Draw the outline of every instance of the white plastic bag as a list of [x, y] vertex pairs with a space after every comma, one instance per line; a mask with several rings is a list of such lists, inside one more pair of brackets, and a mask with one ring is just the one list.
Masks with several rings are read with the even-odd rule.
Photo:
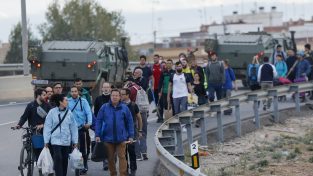
[[53, 165], [53, 161], [52, 157], [48, 148], [44, 147], [39, 156], [37, 163], [38, 168], [42, 170], [42, 174], [47, 174], [54, 173]]
[[70, 155], [70, 163], [72, 170], [79, 169], [84, 169], [84, 166], [82, 154], [76, 147]]

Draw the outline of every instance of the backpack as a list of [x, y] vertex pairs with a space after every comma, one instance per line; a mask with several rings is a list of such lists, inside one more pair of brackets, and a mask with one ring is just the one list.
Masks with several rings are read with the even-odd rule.
[[138, 86], [133, 86], [136, 91], [137, 91], [135, 103], [138, 105], [140, 112], [148, 112], [149, 110], [149, 100], [147, 94], [143, 88], [142, 87], [138, 88], [136, 87]]
[[249, 80], [252, 82], [257, 82], [258, 67], [254, 64], [253, 64], [249, 71]]

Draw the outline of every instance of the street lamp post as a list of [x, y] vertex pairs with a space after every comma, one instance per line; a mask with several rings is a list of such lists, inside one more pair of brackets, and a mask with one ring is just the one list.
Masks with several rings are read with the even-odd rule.
[[22, 47], [23, 65], [23, 72], [24, 76], [27, 76], [29, 73], [29, 66], [27, 58], [28, 46], [28, 38], [26, 14], [26, 0], [21, 0], [21, 9], [22, 27]]

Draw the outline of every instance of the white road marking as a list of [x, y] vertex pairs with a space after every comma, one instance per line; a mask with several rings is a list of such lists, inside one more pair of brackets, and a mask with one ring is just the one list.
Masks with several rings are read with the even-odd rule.
[[10, 124], [16, 123], [18, 121], [10, 121], [12, 122], [8, 122], [0, 124], [0, 126], [4, 126]]

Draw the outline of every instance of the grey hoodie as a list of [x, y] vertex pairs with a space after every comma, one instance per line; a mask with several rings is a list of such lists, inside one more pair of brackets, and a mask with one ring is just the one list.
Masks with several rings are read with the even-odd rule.
[[217, 60], [218, 61], [213, 62], [209, 62], [206, 68], [207, 79], [208, 85], [213, 84], [224, 84], [225, 80], [225, 77], [224, 66], [222, 62]]

